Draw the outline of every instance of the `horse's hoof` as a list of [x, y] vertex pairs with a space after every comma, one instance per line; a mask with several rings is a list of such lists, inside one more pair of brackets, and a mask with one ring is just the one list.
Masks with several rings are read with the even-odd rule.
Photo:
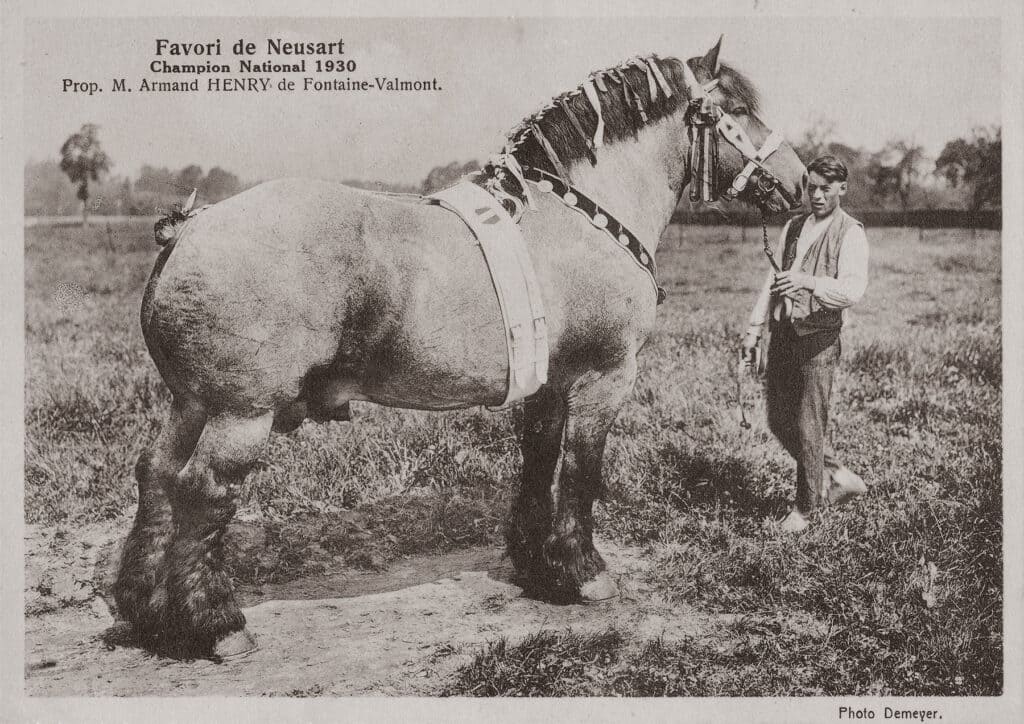
[[217, 643], [214, 648], [214, 655], [219, 658], [223, 659], [243, 656], [257, 649], [257, 642], [255, 636], [249, 633], [247, 629], [242, 630], [231, 633]]
[[615, 582], [607, 572], [601, 572], [592, 580], [582, 585], [580, 589], [580, 597], [584, 603], [593, 603], [610, 600], [616, 598], [619, 592]]

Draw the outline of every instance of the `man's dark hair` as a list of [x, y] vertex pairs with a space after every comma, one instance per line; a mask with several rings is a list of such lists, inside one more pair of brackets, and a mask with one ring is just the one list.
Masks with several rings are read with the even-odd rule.
[[823, 155], [812, 161], [807, 167], [808, 174], [812, 173], [816, 173], [829, 182], [839, 181], [844, 182], [848, 180], [848, 170], [846, 165], [839, 159], [832, 155]]

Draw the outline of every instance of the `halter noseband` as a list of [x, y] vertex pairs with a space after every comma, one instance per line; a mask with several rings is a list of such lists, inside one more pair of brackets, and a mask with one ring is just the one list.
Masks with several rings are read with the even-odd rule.
[[753, 180], [756, 185], [752, 193], [759, 204], [764, 205], [776, 189], [792, 207], [796, 201], [779, 183], [778, 179], [764, 166], [764, 162], [780, 147], [784, 139], [781, 133], [773, 130], [760, 148], [755, 147], [746, 132], [732, 116], [711, 100], [709, 93], [718, 85], [720, 79], [714, 79], [705, 84], [699, 83], [688, 63], [683, 61], [684, 82], [690, 93], [691, 98], [687, 112], [691, 145], [690, 154], [691, 182], [690, 198], [694, 201], [716, 201], [719, 195], [717, 182], [718, 166], [717, 135], [721, 136], [740, 153], [746, 162], [745, 166], [733, 179], [729, 187], [721, 195], [728, 200], [737, 198]]

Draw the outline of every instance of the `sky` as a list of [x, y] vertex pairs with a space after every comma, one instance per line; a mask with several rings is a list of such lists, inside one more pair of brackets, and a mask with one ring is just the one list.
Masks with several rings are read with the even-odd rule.
[[[55, 158], [62, 141], [85, 122], [99, 124], [102, 144], [114, 162], [113, 172], [135, 176], [143, 163], [177, 169], [194, 162], [205, 170], [218, 165], [249, 181], [287, 176], [417, 183], [435, 166], [454, 161], [482, 160], [500, 150], [507, 130], [555, 95], [578, 85], [591, 71], [649, 52], [683, 58], [701, 54], [724, 33], [721, 59], [747, 73], [762, 92], [765, 123], [796, 139], [817, 119], [834, 124], [833, 140], [874, 150], [895, 137], [915, 141], [934, 157], [946, 141], [965, 134], [974, 126], [1000, 124], [1000, 23], [994, 18], [808, 18], [794, 17], [502, 19], [498, 18], [276, 19], [274, 18], [36, 19], [27, 22], [24, 51], [25, 158]], [[111, 79], [124, 77], [136, 89], [141, 78], [164, 81], [191, 77], [150, 73], [158, 37], [175, 42], [207, 43], [221, 37], [223, 53], [213, 61], [238, 66], [230, 46], [241, 37], [257, 43], [261, 62], [267, 37], [311, 42], [344, 39], [345, 59], [356, 61], [357, 71], [336, 76], [372, 80], [376, 76], [439, 80], [441, 92], [366, 94], [347, 92], [189, 93], [111, 93]], [[63, 91], [64, 79], [97, 82], [105, 91], [91, 95]], [[169, 63], [201, 61], [162, 55]]]

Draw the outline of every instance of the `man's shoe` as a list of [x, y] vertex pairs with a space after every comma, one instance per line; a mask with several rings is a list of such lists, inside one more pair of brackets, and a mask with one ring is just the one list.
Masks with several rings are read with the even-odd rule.
[[784, 519], [777, 524], [780, 530], [787, 533], [800, 533], [809, 527], [810, 523], [795, 507]]
[[843, 465], [830, 473], [826, 472], [830, 479], [826, 495], [828, 503], [836, 506], [845, 504], [854, 498], [867, 493], [867, 487], [861, 478]]

